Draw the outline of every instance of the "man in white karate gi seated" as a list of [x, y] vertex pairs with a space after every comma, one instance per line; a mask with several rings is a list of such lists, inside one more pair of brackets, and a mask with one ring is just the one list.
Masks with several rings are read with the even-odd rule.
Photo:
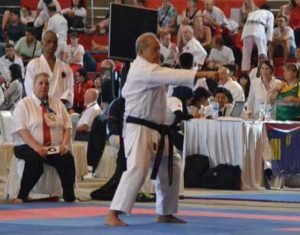
[[182, 27], [181, 31], [184, 43], [184, 47], [182, 49], [182, 53], [189, 52], [193, 55], [194, 59], [194, 65], [196, 70], [201, 68], [204, 63], [207, 56], [207, 52], [206, 51], [202, 46], [198, 40], [194, 37], [194, 32], [192, 27], [188, 25], [186, 25]]
[[41, 56], [32, 60], [28, 63], [27, 68], [24, 84], [27, 96], [33, 94], [33, 79], [36, 74], [43, 72], [49, 74], [49, 95], [61, 100], [65, 104], [67, 108], [71, 108], [73, 106], [74, 92], [74, 84], [73, 73], [70, 67], [62, 61], [55, 56], [56, 48], [57, 50], [58, 41], [57, 37], [55, 33], [51, 31], [48, 31], [44, 33], [42, 41], [43, 53]]
[[[155, 167], [151, 178], [155, 178], [156, 194], [156, 212], [158, 215], [156, 221], [160, 223], [184, 223], [186, 222], [174, 216], [178, 209], [179, 172], [179, 159], [174, 159], [172, 164], [172, 155], [170, 158], [170, 151], [173, 147], [165, 137], [168, 133], [168, 128], [164, 125], [166, 121], [167, 104], [166, 97], [166, 84], [193, 86], [198, 78], [205, 77], [214, 77], [216, 72], [211, 72], [184, 70], [176, 70], [168, 68], [164, 68], [159, 65], [160, 61], [160, 48], [159, 41], [155, 35], [151, 33], [145, 33], [138, 37], [136, 44], [137, 57], [133, 62], [129, 71], [126, 82], [122, 91], [122, 95], [125, 99], [124, 127], [123, 131], [125, 151], [125, 155], [127, 159], [127, 169], [123, 174], [111, 204], [110, 210], [105, 220], [105, 224], [111, 226], [126, 226], [127, 224], [119, 218], [120, 213], [124, 213], [129, 214], [133, 208], [137, 195], [145, 180], [154, 157], [161, 160], [160, 169]], [[160, 140], [165, 141], [165, 144], [160, 143]], [[156, 156], [155, 152], [162, 153]]]

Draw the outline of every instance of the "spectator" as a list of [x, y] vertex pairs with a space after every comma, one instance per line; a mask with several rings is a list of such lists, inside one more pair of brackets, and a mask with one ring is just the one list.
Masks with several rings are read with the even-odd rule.
[[194, 58], [192, 53], [188, 52], [184, 52], [180, 54], [179, 58], [179, 62], [180, 68], [185, 69], [193, 69], [194, 63]]
[[[25, 25], [27, 25], [27, 23], [32, 23], [34, 20], [34, 15], [28, 6], [23, 6], [20, 10], [20, 21]], [[2, 20], [2, 29], [5, 30], [10, 21], [10, 11], [8, 10], [4, 12]]]
[[211, 29], [207, 26], [204, 25], [203, 18], [202, 16], [198, 16], [194, 18], [193, 25], [194, 35], [195, 37], [201, 44], [206, 50], [208, 52], [209, 52], [211, 45], [212, 40], [212, 36]]
[[200, 16], [201, 16], [202, 12], [199, 8], [199, 0], [187, 0], [187, 9], [183, 10], [182, 14], [181, 15], [182, 21], [181, 19], [181, 24], [186, 25], [193, 25], [193, 20], [194, 22], [195, 17]]
[[161, 5], [158, 9], [158, 34], [165, 33], [172, 33], [172, 34], [176, 32], [177, 18], [177, 13], [176, 8], [172, 5], [171, 0], [163, 0], [161, 1]]
[[75, 139], [76, 140], [84, 140], [88, 141], [88, 136], [91, 129], [92, 124], [96, 116], [100, 115], [101, 111], [101, 109], [97, 102], [98, 96], [98, 91], [94, 88], [90, 88], [86, 90], [84, 97], [84, 106], [86, 107], [81, 116], [77, 124]]
[[69, 30], [74, 31], [83, 31], [85, 27], [86, 18], [87, 12], [85, 5], [85, 0], [72, 0], [71, 6], [62, 10], [61, 12], [66, 19], [68, 23], [68, 26]]
[[69, 64], [73, 71], [74, 72], [80, 68], [84, 67], [83, 66], [83, 59], [85, 51], [83, 46], [80, 44], [79, 43], [79, 36], [77, 32], [75, 30], [70, 36], [70, 40], [71, 44], [68, 45], [66, 49], [64, 61], [65, 62], [68, 64]]
[[273, 61], [274, 53], [280, 49], [283, 51], [283, 64], [286, 64], [287, 61], [290, 56], [294, 56], [296, 48], [295, 37], [294, 32], [292, 28], [288, 26], [287, 18], [284, 16], [278, 16], [276, 20], [277, 22], [277, 26], [274, 30], [273, 35], [273, 39], [271, 43], [269, 45], [269, 57], [271, 61]]
[[209, 103], [209, 98], [210, 98], [212, 94], [206, 89], [203, 87], [198, 87], [193, 93], [193, 97], [191, 101], [191, 105], [188, 108], [188, 112], [192, 115], [197, 118], [203, 118], [204, 116], [204, 112], [205, 108]]
[[4, 92], [4, 103], [1, 107], [1, 109], [6, 110], [12, 110], [14, 109], [16, 104], [21, 100], [23, 91], [23, 84], [22, 86], [23, 78], [21, 68], [19, 64], [13, 64], [9, 66], [9, 68], [11, 79], [7, 88]]
[[233, 101], [245, 101], [244, 91], [243, 90], [239, 83], [235, 81], [230, 77], [230, 73], [229, 69], [223, 66], [218, 69], [219, 79], [219, 87], [223, 87], [227, 89], [231, 92], [233, 99]]
[[250, 78], [247, 72], [242, 72], [238, 80], [239, 85], [240, 84], [244, 91], [245, 98], [247, 101], [249, 94], [249, 92], [251, 83]]
[[[99, 23], [95, 25], [95, 31], [100, 34], [101, 33], [106, 33], [109, 27], [109, 10], [108, 12], [104, 20], [103, 20]], [[113, 2], [116, 4], [124, 4], [124, 0], [114, 0]]]
[[[22, 73], [22, 77], [24, 77], [24, 67], [22, 59], [18, 56], [16, 54], [14, 50], [14, 46], [11, 44], [7, 44], [5, 48], [5, 55], [0, 58], [0, 66], [0, 71], [6, 70], [7, 72], [8, 70], [10, 65], [13, 64], [19, 64], [21, 68]], [[5, 77], [9, 80], [6, 81], [9, 82], [10, 78], [11, 77]], [[1, 68], [1, 67], [5, 67], [3, 68]]]
[[33, 25], [29, 24], [26, 27], [26, 32], [24, 37], [20, 38], [14, 48], [16, 53], [20, 56], [22, 60], [24, 65], [26, 66], [30, 60], [41, 55], [42, 53], [42, 47], [40, 41], [38, 41], [35, 37]]
[[275, 100], [276, 110], [276, 120], [280, 120], [284, 121], [289, 120], [295, 120], [299, 121], [300, 117], [300, 98], [299, 69], [297, 65], [293, 63], [289, 63], [284, 66], [284, 76], [285, 82], [276, 88], [272, 97], [271, 96], [271, 101]]
[[[49, 87], [49, 75], [45, 73], [40, 73], [35, 76], [33, 80], [33, 93], [19, 102], [16, 107], [13, 113], [13, 128], [12, 132], [15, 142], [14, 153], [16, 157], [25, 161], [25, 165], [21, 181], [19, 193], [15, 203], [22, 203], [28, 201], [28, 195], [33, 187], [38, 181], [43, 172], [43, 163], [53, 166], [56, 170], [60, 178], [63, 190], [63, 197], [66, 202], [73, 202], [76, 200], [74, 195], [75, 169], [74, 159], [69, 150], [71, 131], [72, 125], [68, 114], [63, 104], [58, 100], [53, 97], [48, 95]], [[57, 146], [59, 153], [55, 153], [50, 156], [48, 150], [49, 146], [53, 147]], [[51, 119], [49, 118], [51, 114]]]
[[260, 105], [265, 104], [270, 104], [270, 100], [269, 98], [273, 92], [276, 87], [280, 86], [280, 80], [276, 79], [272, 76], [274, 71], [274, 68], [270, 62], [270, 61], [267, 60], [262, 62], [259, 69], [260, 71], [260, 78], [258, 78], [251, 80], [251, 84], [248, 98], [247, 103], [247, 113], [249, 117], [249, 118], [253, 118], [255, 119], [259, 118], [260, 112]]
[[43, 27], [45, 23], [49, 20], [50, 16], [48, 10], [48, 5], [50, 4], [54, 4], [57, 12], [60, 12], [61, 8], [60, 4], [59, 4], [58, 0], [39, 0], [37, 7], [36, 19], [35, 19], [34, 23], [34, 27], [38, 28], [39, 27]]
[[19, 10], [11, 10], [9, 13], [9, 21], [6, 28], [6, 41], [10, 41], [9, 42], [14, 44], [15, 43], [22, 37], [25, 35], [25, 24], [23, 24], [20, 20], [20, 14]]
[[292, 9], [296, 7], [296, 3], [295, 0], [289, 0], [288, 3], [281, 6], [277, 15], [280, 16], [284, 16], [286, 17], [288, 22], [289, 22], [290, 18], [290, 16]]
[[208, 57], [206, 62], [208, 67], [211, 69], [217, 69], [223, 65], [226, 64], [234, 64], [235, 60], [234, 55], [232, 49], [224, 45], [223, 38], [220, 36], [215, 36], [213, 39], [212, 49], [211, 49]]
[[260, 69], [259, 69], [263, 61], [268, 60], [268, 56], [264, 54], [260, 54], [258, 57], [258, 65], [256, 67], [252, 68], [249, 74], [250, 79], [251, 81], [256, 78], [260, 78]]
[[178, 31], [177, 40], [177, 44], [180, 49], [182, 48], [182, 47], [186, 42], [184, 38], [183, 37], [182, 32], [183, 26], [188, 25], [192, 26], [194, 18], [197, 16], [201, 16], [202, 12], [199, 8], [198, 5], [198, 0], [187, 0], [187, 9], [183, 11], [181, 15], [181, 19], [180, 23], [181, 25]]
[[[87, 75], [87, 73], [85, 69], [81, 68], [75, 72], [75, 77], [74, 75], [75, 80], [74, 87], [74, 95], [73, 108], [75, 112], [80, 113], [84, 110], [84, 96], [87, 90], [94, 87], [92, 80], [88, 80]], [[101, 91], [99, 92], [98, 90], [98, 94], [102, 94], [101, 93]], [[97, 97], [98, 99], [98, 95], [97, 94]]]
[[225, 31], [223, 36], [226, 34], [225, 32], [236, 32], [238, 27], [238, 26], [237, 22], [231, 20], [229, 21], [226, 17], [223, 11], [219, 8], [215, 6], [214, 1], [215, 0], [204, 0], [204, 10], [202, 15], [204, 19], [204, 23], [208, 26], [214, 31], [217, 29], [222, 29]]
[[191, 26], [187, 25], [186, 25], [182, 27], [182, 36], [184, 40], [184, 47], [182, 48], [182, 52], [189, 52], [193, 54], [195, 67], [198, 69], [204, 64], [207, 53], [198, 40], [195, 39], [193, 29]]
[[293, 5], [293, 2], [292, 5], [293, 6], [290, 12], [289, 26], [295, 30], [295, 29], [300, 28], [300, 2], [299, 0], [295, 0]]
[[[223, 87], [219, 87], [215, 90], [214, 95], [214, 100], [218, 103], [219, 107], [219, 111], [218, 116], [222, 117], [223, 116], [230, 116], [233, 108], [232, 102], [230, 102], [230, 96], [232, 95], [230, 91], [227, 89]], [[207, 108], [206, 113], [208, 110]], [[208, 115], [208, 113], [205, 114]]]
[[169, 65], [167, 66], [173, 67], [177, 64], [179, 53], [177, 46], [171, 42], [171, 34], [169, 33], [161, 33], [160, 36], [160, 53], [163, 55], [164, 59], [164, 65]]

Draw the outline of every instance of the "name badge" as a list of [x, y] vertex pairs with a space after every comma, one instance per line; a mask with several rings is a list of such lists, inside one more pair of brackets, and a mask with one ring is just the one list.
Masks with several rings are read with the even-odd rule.
[[63, 119], [54, 113], [45, 113], [44, 115], [46, 122], [47, 126], [52, 127], [64, 126], [63, 125]]

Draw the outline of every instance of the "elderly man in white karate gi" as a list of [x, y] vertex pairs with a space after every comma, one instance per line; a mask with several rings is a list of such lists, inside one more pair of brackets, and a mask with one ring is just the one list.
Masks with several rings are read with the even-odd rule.
[[190, 52], [194, 57], [194, 62], [195, 68], [196, 70], [201, 68], [204, 63], [207, 56], [207, 52], [206, 51], [200, 43], [194, 36], [194, 32], [192, 27], [189, 25], [183, 25], [181, 31], [184, 43], [184, 47], [182, 48], [182, 52]]
[[55, 33], [51, 31], [48, 31], [44, 33], [42, 41], [43, 50], [43, 54], [41, 56], [30, 61], [27, 66], [27, 70], [24, 83], [25, 89], [27, 95], [31, 95], [33, 91], [33, 79], [36, 74], [44, 72], [50, 75], [49, 80], [50, 86], [49, 91], [49, 95], [54, 97], [63, 101], [67, 108], [71, 108], [73, 104], [74, 92], [74, 84], [73, 73], [70, 67], [62, 61], [58, 59], [55, 55], [56, 50], [58, 41], [57, 37]]
[[268, 46], [268, 42], [272, 41], [273, 33], [274, 22], [274, 18], [273, 13], [269, 11], [267, 5], [263, 5], [260, 9], [249, 13], [245, 24], [242, 33], [243, 47], [242, 66], [242, 71], [249, 71], [251, 66], [251, 55], [254, 44], [257, 46], [258, 51], [258, 55], [263, 55], [261, 54], [267, 55]]
[[[167, 102], [166, 101], [166, 84], [193, 86], [197, 78], [214, 76], [215, 72], [199, 72], [188, 70], [176, 70], [168, 68], [164, 68], [159, 65], [160, 59], [160, 46], [157, 38], [154, 34], [148, 33], [144, 33], [137, 39], [136, 46], [137, 56], [131, 65], [122, 93], [126, 101], [124, 119], [126, 120], [123, 133], [124, 139], [125, 153], [127, 160], [127, 169], [123, 174], [111, 205], [110, 210], [106, 218], [105, 223], [111, 226], [124, 226], [128, 225], [119, 218], [120, 213], [130, 213], [132, 209], [138, 193], [145, 180], [150, 166], [156, 151], [158, 151], [159, 142], [161, 135], [153, 126], [159, 126], [166, 123]], [[186, 222], [174, 216], [178, 208], [179, 173], [178, 159], [173, 159], [173, 164], [172, 185], [168, 179], [168, 175], [170, 168], [168, 168], [168, 140], [164, 138], [166, 141], [162, 159], [155, 183], [156, 187], [156, 204], [157, 222], [164, 223], [184, 223]]]

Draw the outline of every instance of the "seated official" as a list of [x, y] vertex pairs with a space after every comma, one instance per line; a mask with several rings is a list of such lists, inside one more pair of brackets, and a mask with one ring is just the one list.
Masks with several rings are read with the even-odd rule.
[[295, 120], [300, 121], [300, 85], [299, 78], [300, 70], [297, 64], [293, 63], [287, 63], [284, 67], [284, 78], [286, 82], [282, 83], [277, 87], [275, 89], [270, 99], [273, 104], [275, 101], [276, 111], [276, 120], [280, 120], [284, 121], [289, 120]]
[[79, 120], [77, 126], [75, 139], [78, 140], [88, 140], [88, 135], [92, 125], [93, 121], [96, 116], [100, 115], [101, 111], [101, 109], [97, 102], [98, 96], [98, 91], [94, 88], [89, 88], [86, 92], [84, 98], [84, 104], [87, 108], [83, 111], [82, 115]]
[[[75, 201], [74, 189], [75, 173], [75, 168], [74, 159], [68, 148], [70, 141], [72, 125], [68, 114], [63, 103], [56, 98], [48, 96], [49, 86], [49, 75], [45, 73], [38, 73], [33, 80], [33, 93], [23, 99], [17, 104], [13, 114], [13, 128], [12, 133], [15, 142], [14, 153], [16, 157], [25, 161], [25, 165], [21, 181], [20, 189], [16, 203], [26, 202], [28, 199], [28, 195], [43, 173], [43, 164], [47, 164], [55, 168], [61, 180], [63, 191], [63, 197], [66, 202], [71, 202]], [[58, 152], [54, 151], [50, 154], [50, 147], [58, 149]]]

